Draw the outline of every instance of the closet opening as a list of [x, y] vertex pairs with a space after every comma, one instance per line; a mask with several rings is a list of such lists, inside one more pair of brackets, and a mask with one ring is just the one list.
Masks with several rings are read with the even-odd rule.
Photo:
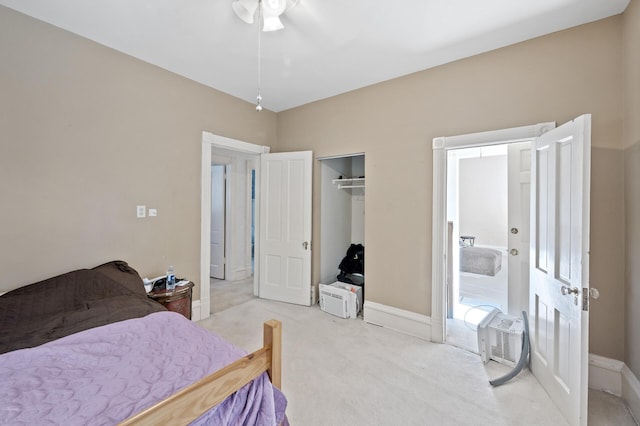
[[[364, 273], [366, 250], [364, 227], [365, 219], [365, 155], [361, 153], [319, 158], [321, 190], [320, 199], [320, 286], [314, 290], [314, 303], [320, 303], [322, 309], [327, 311], [327, 307], [323, 306], [323, 302], [331, 300], [329, 295], [340, 295], [341, 291], [336, 291], [328, 286], [354, 292], [356, 297], [351, 297], [356, 306], [351, 308], [350, 317], [362, 318], [362, 309], [366, 292], [366, 277]], [[343, 263], [348, 252], [350, 260]]]

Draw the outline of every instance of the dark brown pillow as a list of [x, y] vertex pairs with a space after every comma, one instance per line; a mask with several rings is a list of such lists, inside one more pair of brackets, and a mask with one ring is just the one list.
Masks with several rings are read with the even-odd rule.
[[131, 268], [125, 261], [118, 260], [116, 261], [112, 261], [96, 267], [92, 268], [92, 270], [99, 272], [107, 276], [113, 280], [121, 284], [133, 292], [139, 294], [146, 296], [146, 291], [144, 287], [143, 281], [135, 269]]

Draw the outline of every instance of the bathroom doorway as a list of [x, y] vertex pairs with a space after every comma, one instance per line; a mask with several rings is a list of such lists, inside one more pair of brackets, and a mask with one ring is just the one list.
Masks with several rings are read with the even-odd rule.
[[519, 142], [455, 149], [447, 151], [447, 220], [448, 226], [447, 245], [448, 261], [446, 341], [453, 345], [478, 353], [477, 338], [477, 325], [495, 308], [502, 312], [517, 315], [522, 303], [521, 299], [528, 289], [528, 266], [522, 267], [523, 260], [528, 265], [528, 226], [530, 142]]

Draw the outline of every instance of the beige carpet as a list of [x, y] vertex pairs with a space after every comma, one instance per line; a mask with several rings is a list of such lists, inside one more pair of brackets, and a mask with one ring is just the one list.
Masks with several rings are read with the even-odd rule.
[[212, 313], [218, 313], [235, 306], [239, 305], [248, 301], [254, 299], [253, 290], [253, 277], [247, 279], [238, 281], [232, 281], [220, 280], [212, 278], [210, 281], [210, 300]]
[[[305, 307], [253, 298], [249, 301], [215, 314], [199, 323], [249, 351], [259, 348], [262, 342], [262, 322], [274, 318], [283, 322], [283, 389], [289, 401], [287, 415], [292, 425], [560, 425], [567, 424], [557, 409], [529, 371], [525, 371], [503, 386], [494, 389], [487, 382], [508, 372], [509, 368], [495, 362], [484, 365], [478, 356], [450, 345], [434, 344], [366, 323], [358, 319], [350, 320], [338, 318], [321, 311], [318, 307]], [[607, 413], [604, 419], [591, 418], [590, 425], [635, 425], [623, 407]], [[595, 398], [592, 409], [596, 415], [605, 411], [597, 405], [603, 402]]]

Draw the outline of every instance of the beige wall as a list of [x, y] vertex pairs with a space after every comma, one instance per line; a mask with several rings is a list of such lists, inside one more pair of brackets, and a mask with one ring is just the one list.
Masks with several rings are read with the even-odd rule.
[[[0, 292], [79, 267], [86, 267], [117, 258], [129, 261], [144, 277], [159, 274], [172, 262], [181, 274], [197, 281], [199, 273], [200, 143], [203, 130], [259, 144], [277, 146], [279, 151], [313, 149], [316, 156], [366, 152], [367, 299], [430, 316], [431, 298], [431, 140], [436, 137], [553, 121], [563, 123], [582, 113], [593, 113], [592, 284], [600, 289], [603, 297], [592, 304], [591, 352], [626, 361], [639, 376], [640, 340], [638, 309], [630, 309], [640, 303], [639, 206], [637, 185], [640, 153], [640, 70], [639, 13], [637, 1], [633, 0], [625, 14], [400, 78], [278, 114], [254, 112], [252, 105], [22, 15], [0, 6], [0, 193], [3, 197], [0, 212], [0, 266], [4, 272]], [[314, 175], [314, 283], [319, 281], [319, 169], [316, 164]], [[135, 219], [135, 204], [159, 208], [157, 219]], [[621, 246], [626, 225], [626, 294]], [[624, 147], [635, 155], [620, 155]], [[626, 313], [621, 300], [626, 295]]]
[[[290, 110], [278, 114], [278, 151], [312, 149], [317, 157], [354, 152], [366, 152], [366, 280], [368, 300], [426, 315], [431, 314], [432, 138], [553, 121], [561, 124], [583, 113], [593, 113], [592, 143], [594, 167], [621, 167], [621, 157], [609, 153], [622, 148], [621, 17], [617, 16], [466, 59]], [[592, 233], [597, 236], [613, 234], [591, 255], [592, 276], [597, 282], [607, 306], [616, 308], [607, 312], [594, 306], [591, 351], [610, 358], [623, 359], [624, 311], [620, 306], [624, 283], [622, 276], [607, 272], [624, 270], [623, 258], [610, 253], [620, 253], [620, 239], [623, 234], [621, 177], [593, 175]], [[319, 208], [320, 207], [317, 166], [314, 181], [314, 282], [318, 281]], [[614, 203], [602, 212], [603, 203]]]
[[[263, 145], [274, 145], [276, 138], [276, 115], [266, 110], [257, 115], [252, 105], [0, 6], [0, 193], [2, 197], [0, 213], [0, 267], [2, 274], [0, 292], [76, 268], [93, 266], [113, 259], [125, 259], [144, 276], [155, 276], [164, 272], [169, 264], [174, 264], [178, 274], [199, 283], [200, 243], [200, 176], [201, 136], [202, 130]], [[136, 204], [158, 208], [158, 218], [135, 219]]]
[[508, 160], [505, 149], [505, 155], [493, 155], [459, 159], [458, 168], [458, 224], [457, 235], [467, 235], [475, 237], [474, 244], [478, 246], [497, 246], [506, 248], [508, 243], [508, 180]]
[[624, 353], [624, 307], [625, 303], [624, 284], [624, 243], [625, 239], [623, 202], [624, 198], [624, 157], [622, 149], [593, 148], [591, 170], [591, 251], [590, 285], [600, 290], [600, 298], [590, 302], [590, 351], [599, 355], [623, 361]]
[[626, 313], [625, 362], [637, 377], [640, 377], [640, 308], [640, 240], [640, 3], [636, 0], [632, 0], [623, 15], [624, 81], [624, 113], [623, 142], [625, 149], [625, 193], [626, 263], [625, 273], [626, 285]]

